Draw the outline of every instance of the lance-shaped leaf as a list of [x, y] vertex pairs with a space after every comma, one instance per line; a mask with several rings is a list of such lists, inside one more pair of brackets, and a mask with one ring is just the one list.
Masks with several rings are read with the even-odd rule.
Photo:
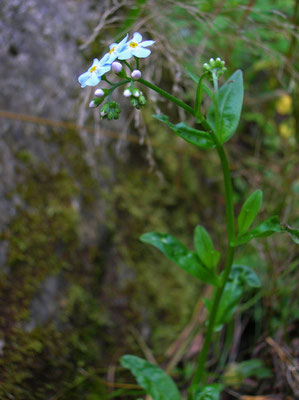
[[160, 368], [152, 364], [147, 361], [135, 356], [129, 355], [125, 355], [121, 357], [120, 361], [122, 365], [130, 370], [135, 377], [139, 385], [145, 389], [146, 393], [150, 395], [153, 400], [181, 400], [181, 397], [177, 387], [171, 378]]
[[253, 222], [259, 211], [262, 203], [262, 191], [260, 190], [256, 190], [255, 192], [250, 195], [243, 205], [241, 209], [240, 213], [238, 217], [238, 235], [240, 236], [246, 232]]
[[231, 244], [233, 246], [237, 246], [248, 242], [255, 238], [264, 237], [270, 236], [271, 235], [276, 232], [284, 232], [286, 231], [282, 228], [277, 216], [272, 216], [259, 225], [255, 228], [250, 230], [246, 233], [242, 235], [237, 237]]
[[226, 82], [219, 90], [219, 105], [218, 103], [219, 111], [219, 128], [217, 133], [217, 114], [215, 108], [214, 103], [211, 103], [207, 115], [207, 120], [210, 125], [217, 136], [221, 143], [223, 143], [230, 139], [235, 132], [240, 118], [243, 100], [243, 79], [241, 70], [237, 70]]
[[181, 242], [170, 235], [165, 233], [150, 232], [150, 233], [143, 234], [140, 238], [141, 241], [152, 245], [161, 251], [164, 255], [183, 269], [200, 280], [206, 283], [213, 285], [218, 285], [218, 278], [213, 270], [206, 268], [201, 262], [199, 258], [195, 252], [191, 251], [181, 243]]
[[216, 268], [220, 257], [220, 253], [214, 249], [213, 243], [207, 231], [201, 226], [196, 226], [194, 233], [194, 242], [197, 254], [201, 261], [206, 267], [211, 269]]
[[198, 147], [206, 149], [214, 148], [215, 144], [212, 139], [209, 133], [189, 127], [186, 123], [182, 122], [178, 123], [179, 124], [174, 124], [170, 122], [168, 117], [164, 115], [153, 115], [153, 117], [162, 122], [168, 125], [170, 129], [174, 131], [174, 133], [182, 138], [186, 141]]

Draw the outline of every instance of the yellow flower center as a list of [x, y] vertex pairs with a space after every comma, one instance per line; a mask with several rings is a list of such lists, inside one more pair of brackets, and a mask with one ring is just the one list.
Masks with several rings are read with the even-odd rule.
[[92, 73], [97, 69], [97, 66], [93, 66], [90, 70], [91, 74]]
[[114, 48], [113, 46], [109, 52], [109, 54], [112, 54], [115, 50], [115, 45]]
[[134, 42], [131, 42], [130, 45], [130, 47], [134, 48], [138, 46], [138, 43]]

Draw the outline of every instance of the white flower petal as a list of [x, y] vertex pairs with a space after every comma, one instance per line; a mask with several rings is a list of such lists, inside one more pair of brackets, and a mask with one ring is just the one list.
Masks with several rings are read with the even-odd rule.
[[132, 57], [133, 55], [132, 50], [128, 50], [130, 49], [126, 50], [125, 50], [118, 55], [118, 59], [121, 60], [126, 60]]
[[90, 77], [91, 74], [88, 72], [86, 72], [82, 74], [78, 77], [78, 82], [80, 83], [82, 88], [84, 88], [86, 85], [86, 83]]
[[142, 36], [139, 32], [135, 32], [133, 35], [133, 37], [132, 41], [137, 42], [135, 43], [140, 43], [142, 40]]
[[97, 66], [99, 63], [99, 61], [96, 57], [93, 61], [93, 62], [90, 68], [94, 67], [92, 66]]
[[126, 43], [128, 38], [128, 34], [126, 34], [126, 35], [122, 40], [117, 46], [118, 51], [119, 50], [122, 50], [124, 47]]
[[107, 52], [101, 59], [99, 62], [99, 66], [102, 66], [106, 64], [106, 62], [107, 64], [110, 56], [109, 52], [108, 54]]
[[109, 45], [109, 49], [111, 50], [112, 48], [117, 46], [117, 43], [113, 43]]
[[152, 45], [156, 42], [152, 40], [146, 40], [148, 41], [144, 41], [140, 43], [140, 46], [145, 47], [147, 47]]
[[133, 52], [133, 55], [139, 58], [144, 58], [148, 57], [151, 53], [152, 52], [148, 49], [140, 47], [142, 46], [137, 46], [139, 47], [134, 48], [132, 52]]
[[99, 77], [103, 75], [109, 71], [110, 71], [111, 67], [111, 65], [106, 65], [101, 67], [100, 68], [99, 66], [95, 72], [95, 74]]
[[85, 86], [95, 86], [101, 81], [101, 77], [97, 76], [98, 75], [94, 73], [93, 72], [87, 80], [86, 79]]

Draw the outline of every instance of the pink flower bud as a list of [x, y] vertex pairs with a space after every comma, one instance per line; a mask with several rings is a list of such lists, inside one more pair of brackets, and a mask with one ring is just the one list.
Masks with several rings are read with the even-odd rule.
[[125, 89], [125, 92], [124, 90], [123, 94], [125, 97], [130, 97], [132, 93], [131, 92], [129, 89]]
[[93, 108], [97, 107], [97, 106], [93, 100], [89, 103], [89, 107], [92, 108]]
[[99, 97], [103, 97], [105, 93], [104, 92], [102, 89], [96, 89], [95, 94], [95, 96]]
[[131, 77], [134, 79], [136, 79], [136, 80], [141, 78], [141, 74], [142, 75], [140, 70], [135, 70], [131, 73]]
[[114, 62], [113, 62], [111, 67], [113, 72], [117, 74], [121, 72], [122, 68], [122, 64], [116, 61]]

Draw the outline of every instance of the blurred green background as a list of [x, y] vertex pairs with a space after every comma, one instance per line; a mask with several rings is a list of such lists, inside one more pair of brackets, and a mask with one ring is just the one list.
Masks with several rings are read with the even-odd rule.
[[[139, 392], [132, 378], [119, 367], [118, 358], [128, 352], [154, 360], [170, 371], [183, 390], [189, 381], [202, 340], [205, 312], [201, 301], [207, 290], [138, 239], [146, 231], [170, 232], [191, 248], [194, 227], [200, 223], [211, 232], [217, 249], [225, 251], [225, 228], [222, 177], [217, 155], [212, 151], [201, 151], [182, 141], [151, 117], [157, 111], [169, 115], [172, 121], [188, 120], [184, 113], [144, 88], [149, 103], [140, 111], [133, 110], [120, 91], [114, 97], [122, 106], [121, 118], [108, 124], [99, 119], [99, 111], [87, 108], [94, 90], [80, 87], [76, 78], [89, 67], [93, 58], [101, 58], [108, 46], [127, 32], [139, 31], [147, 39], [156, 40], [151, 56], [141, 63], [142, 76], [192, 105], [196, 87], [189, 74], [201, 75], [201, 65], [211, 57], [224, 59], [230, 73], [239, 68], [244, 72], [245, 96], [242, 117], [237, 133], [227, 145], [233, 178], [236, 213], [249, 193], [260, 187], [265, 194], [261, 218], [277, 213], [282, 223], [299, 224], [298, 130], [299, 118], [298, 95], [298, 0], [209, 0], [195, 1], [97, 0], [2, 1], [0, 11], [0, 82], [0, 182], [0, 399], [73, 400], [137, 399]], [[244, 398], [251, 396], [276, 395], [276, 399], [295, 399], [298, 394], [298, 287], [298, 250], [286, 234], [249, 243], [237, 253], [237, 261], [252, 266], [262, 281], [262, 292], [252, 292], [243, 299], [235, 318], [224, 332], [217, 334], [210, 360], [211, 377], [221, 377], [228, 385], [222, 399]], [[262, 364], [245, 364], [241, 362], [258, 358]], [[222, 355], [219, 363], [212, 355]]]

